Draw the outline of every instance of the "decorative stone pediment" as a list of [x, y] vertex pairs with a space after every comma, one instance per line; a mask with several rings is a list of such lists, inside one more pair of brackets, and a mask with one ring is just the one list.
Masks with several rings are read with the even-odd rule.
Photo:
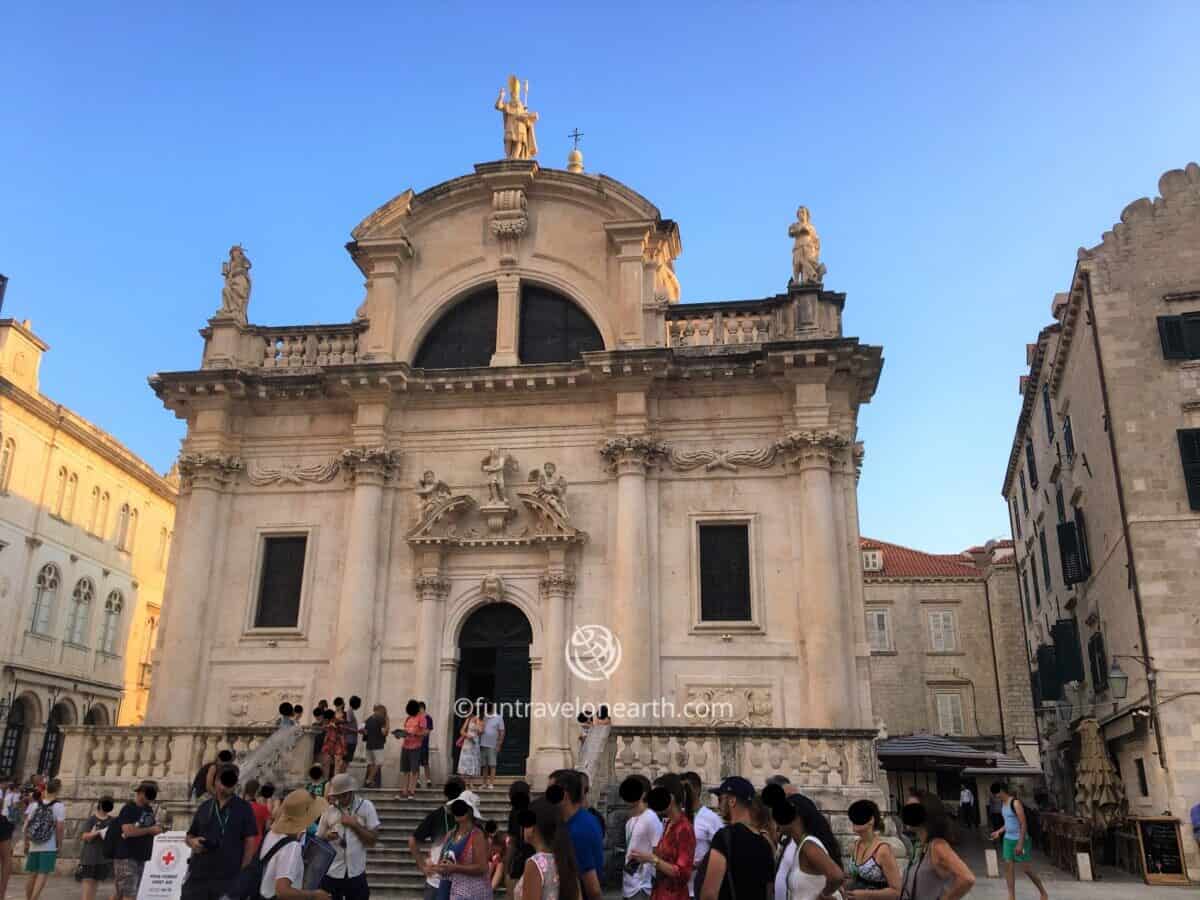
[[516, 462], [504, 451], [494, 448], [481, 462], [481, 471], [488, 478], [482, 504], [471, 494], [454, 492], [431, 471], [426, 471], [415, 489], [420, 502], [418, 520], [408, 534], [409, 544], [443, 546], [520, 546], [553, 543], [577, 543], [586, 541], [588, 535], [572, 526], [565, 502], [567, 483], [551, 462], [530, 473], [527, 484], [511, 485], [520, 505], [509, 502], [507, 473], [516, 469]]

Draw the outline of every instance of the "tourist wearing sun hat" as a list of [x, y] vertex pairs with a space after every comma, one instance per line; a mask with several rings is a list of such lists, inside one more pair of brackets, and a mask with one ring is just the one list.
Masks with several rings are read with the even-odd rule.
[[447, 804], [457, 826], [447, 837], [442, 849], [442, 860], [429, 868], [441, 877], [438, 896], [442, 900], [454, 897], [491, 898], [492, 894], [488, 865], [489, 859], [487, 838], [478, 825], [481, 818], [479, 797], [473, 791], [465, 791]]
[[335, 849], [336, 855], [320, 885], [335, 900], [365, 900], [370, 896], [366, 873], [366, 850], [376, 844], [382, 823], [371, 800], [356, 795], [357, 786], [353, 777], [347, 773], [339, 773], [327, 785], [325, 795], [330, 804], [320, 818], [317, 837], [328, 840]]
[[265, 864], [259, 890], [262, 896], [268, 900], [332, 900], [325, 890], [306, 890], [302, 888], [304, 873], [303, 846], [300, 841], [309, 827], [321, 817], [328, 805], [322, 797], [315, 797], [306, 790], [298, 789], [288, 794], [282, 803], [270, 830], [263, 840], [259, 855]]

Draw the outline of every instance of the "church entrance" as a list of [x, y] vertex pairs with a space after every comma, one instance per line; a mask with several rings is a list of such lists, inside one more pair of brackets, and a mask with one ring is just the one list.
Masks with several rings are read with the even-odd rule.
[[[529, 750], [530, 732], [528, 709], [531, 693], [530, 649], [532, 630], [529, 622], [519, 608], [509, 603], [493, 603], [480, 608], [470, 615], [464, 623], [459, 637], [459, 661], [455, 698], [482, 699], [500, 704], [505, 721], [506, 735], [498, 761], [498, 775], [524, 775]], [[461, 730], [464, 718], [455, 710], [452, 744]], [[456, 770], [458, 751], [455, 747], [454, 758]]]

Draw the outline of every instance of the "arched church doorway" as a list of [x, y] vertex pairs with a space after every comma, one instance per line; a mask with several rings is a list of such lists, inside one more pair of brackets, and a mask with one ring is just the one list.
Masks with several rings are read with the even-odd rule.
[[63, 738], [61, 726], [75, 724], [74, 710], [66, 703], [60, 702], [53, 707], [47, 722], [45, 736], [39, 759], [38, 772], [51, 777], [56, 776], [60, 768], [63, 749]]
[[[530, 654], [532, 631], [529, 621], [517, 606], [507, 603], [494, 603], [482, 607], [471, 614], [463, 624], [459, 639], [459, 662], [455, 698], [487, 699], [501, 705], [505, 721], [506, 734], [498, 761], [498, 775], [524, 775], [529, 750], [530, 726], [528, 715], [531, 687]], [[453, 736], [456, 740], [464, 720], [456, 707]]]

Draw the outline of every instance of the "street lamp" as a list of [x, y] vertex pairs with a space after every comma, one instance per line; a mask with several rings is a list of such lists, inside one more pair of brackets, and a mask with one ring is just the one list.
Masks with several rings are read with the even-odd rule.
[[1108, 684], [1110, 693], [1114, 700], [1123, 700], [1127, 697], [1128, 689], [1128, 675], [1120, 668], [1118, 660], [1114, 659], [1108, 675]]

